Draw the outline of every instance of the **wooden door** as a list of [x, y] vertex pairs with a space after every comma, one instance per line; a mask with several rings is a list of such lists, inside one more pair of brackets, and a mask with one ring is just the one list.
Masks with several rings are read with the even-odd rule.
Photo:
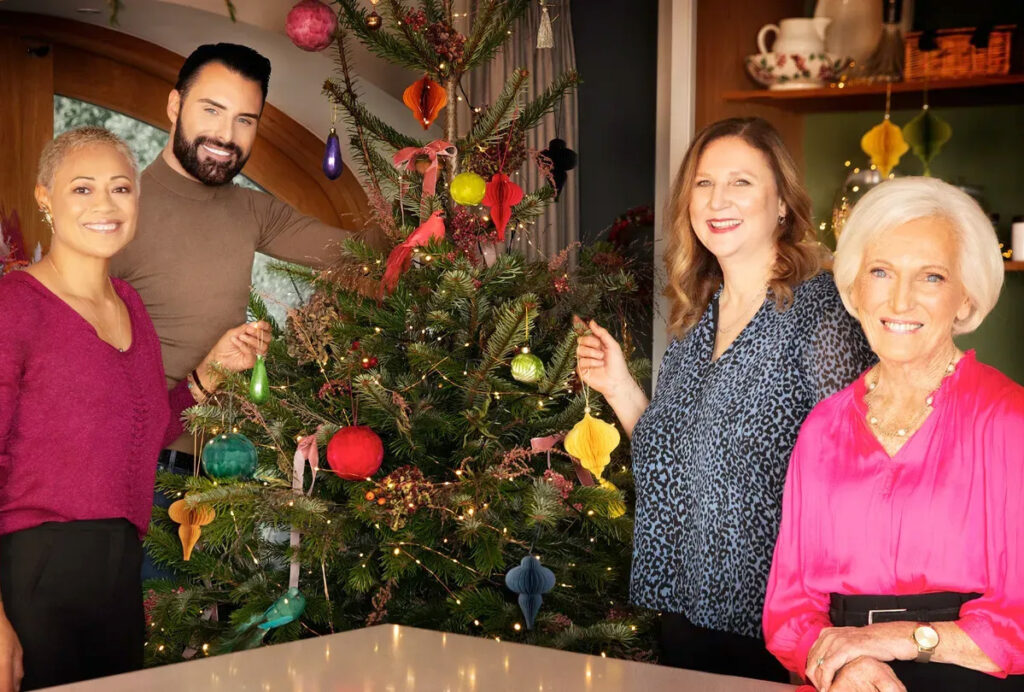
[[33, 196], [38, 157], [42, 147], [53, 137], [53, 50], [47, 42], [30, 38], [21, 33], [0, 28], [0, 158], [0, 204], [9, 214], [12, 209], [17, 211], [27, 252], [31, 254], [37, 243], [41, 243], [45, 252], [48, 247], [50, 232], [42, 219]]

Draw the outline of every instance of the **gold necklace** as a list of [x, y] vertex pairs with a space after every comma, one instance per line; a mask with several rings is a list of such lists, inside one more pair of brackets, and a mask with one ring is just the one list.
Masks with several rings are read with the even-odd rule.
[[[757, 303], [759, 297], [762, 304], [766, 297], [767, 283], [765, 287], [756, 293], [753, 298], [745, 307], [739, 318], [733, 320], [729, 325], [725, 326], [719, 324], [718, 329], [718, 333], [725, 333], [730, 331], [742, 321], [744, 317], [748, 315], [750, 311]], [[719, 315], [721, 312], [721, 300], [719, 300]]]
[[934, 394], [946, 378], [955, 371], [955, 365], [957, 358], [957, 352], [954, 353], [946, 367], [938, 384], [924, 400], [924, 404], [906, 424], [899, 426], [894, 430], [890, 428], [888, 429], [882, 426], [878, 417], [872, 410], [873, 395], [879, 382], [879, 373], [875, 372], [875, 380], [867, 383], [868, 392], [865, 397], [868, 412], [867, 419], [872, 428], [880, 435], [891, 438], [903, 438], [914, 431], [930, 412], [934, 399]]
[[[116, 338], [120, 340], [122, 332], [122, 319], [120, 306], [116, 305], [115, 299], [116, 325]], [[60, 279], [62, 285], [66, 288], [67, 283], [58, 267], [51, 257], [53, 256], [47, 253], [47, 258]], [[101, 321], [96, 310], [90, 305], [90, 313], [97, 326]], [[123, 353], [125, 349], [119, 346], [114, 346], [118, 351]], [[84, 299], [75, 298], [80, 302], [85, 303]], [[108, 279], [108, 285], [113, 291], [113, 288]], [[97, 336], [99, 336], [99, 332], [97, 327]], [[116, 291], [113, 296], [116, 298]]]

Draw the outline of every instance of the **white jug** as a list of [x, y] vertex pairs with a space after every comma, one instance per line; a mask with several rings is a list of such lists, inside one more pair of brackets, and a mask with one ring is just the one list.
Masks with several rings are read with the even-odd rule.
[[[833, 20], [826, 36], [826, 50], [838, 58], [851, 58], [858, 63], [863, 63], [872, 53], [880, 40], [882, 29], [882, 0], [818, 0], [815, 10], [815, 17], [827, 17]], [[912, 12], [912, 6], [908, 0], [904, 0], [904, 18], [909, 22]]]
[[[761, 28], [757, 36], [757, 46], [761, 53], [794, 54], [808, 55], [821, 53], [825, 53], [825, 35], [827, 27], [832, 20], [826, 17], [816, 18], [788, 18], [780, 20], [778, 25], [768, 24]], [[772, 51], [768, 51], [766, 45], [766, 38], [769, 33], [775, 33], [776, 37]]]

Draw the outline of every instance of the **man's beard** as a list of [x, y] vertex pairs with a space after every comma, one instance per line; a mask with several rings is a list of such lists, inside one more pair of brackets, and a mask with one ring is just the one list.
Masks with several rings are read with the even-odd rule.
[[[231, 182], [244, 166], [248, 158], [237, 144], [230, 142], [226, 143], [209, 137], [199, 136], [190, 141], [185, 138], [179, 113], [173, 139], [173, 152], [185, 171], [205, 185], [218, 186]], [[235, 158], [223, 162], [211, 159], [199, 159], [199, 147], [204, 143], [221, 150], [233, 153]]]

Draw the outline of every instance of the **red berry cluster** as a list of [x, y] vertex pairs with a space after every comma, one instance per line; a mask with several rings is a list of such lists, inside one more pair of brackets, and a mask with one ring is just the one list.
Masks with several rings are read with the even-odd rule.
[[422, 472], [414, 466], [408, 465], [397, 469], [377, 482], [374, 489], [366, 492], [364, 498], [381, 518], [388, 520], [392, 529], [397, 530], [404, 526], [409, 516], [416, 513], [421, 507], [432, 504], [438, 492], [434, 485], [427, 481]]
[[334, 395], [347, 395], [351, 393], [351, 388], [349, 384], [341, 380], [331, 380], [322, 385], [316, 397], [321, 400]]
[[567, 500], [574, 486], [572, 482], [561, 474], [551, 469], [546, 469], [543, 475], [544, 480], [554, 486], [559, 492], [563, 500]]
[[493, 226], [483, 221], [478, 215], [463, 207], [458, 207], [449, 224], [453, 244], [464, 254], [475, 261], [478, 248], [478, 241], [497, 242], [497, 231]]
[[422, 9], [408, 12], [403, 18], [403, 22], [413, 30], [418, 31], [422, 30], [427, 24], [427, 18], [424, 11]]
[[616, 218], [612, 225], [607, 239], [614, 244], [625, 245], [625, 240], [622, 233], [631, 227], [652, 226], [654, 222], [654, 214], [650, 207], [646, 206], [639, 206], [630, 209], [624, 214]]
[[466, 37], [445, 22], [435, 22], [426, 28], [425, 35], [428, 41], [440, 57], [452, 63], [457, 63], [463, 59]]
[[361, 345], [358, 340], [353, 342], [350, 351], [359, 357], [360, 366], [365, 370], [372, 369], [378, 365], [378, 359], [374, 356], [366, 354], [361, 352]]

